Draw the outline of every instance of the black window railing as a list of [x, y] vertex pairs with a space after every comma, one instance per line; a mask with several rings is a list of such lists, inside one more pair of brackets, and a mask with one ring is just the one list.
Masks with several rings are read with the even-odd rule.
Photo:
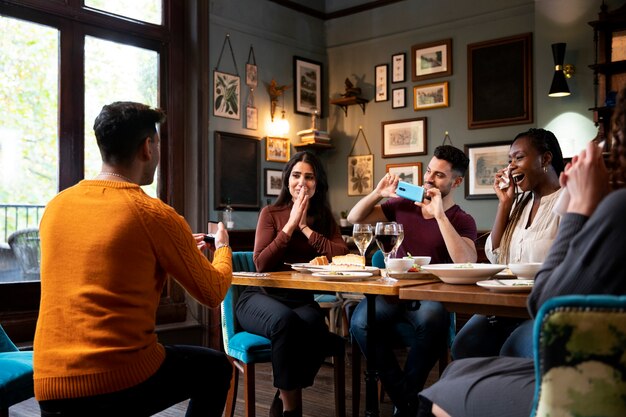
[[0, 204], [0, 235], [3, 239], [2, 242], [6, 243], [10, 235], [17, 230], [39, 226], [40, 219], [43, 213], [45, 206], [41, 205], [23, 204]]

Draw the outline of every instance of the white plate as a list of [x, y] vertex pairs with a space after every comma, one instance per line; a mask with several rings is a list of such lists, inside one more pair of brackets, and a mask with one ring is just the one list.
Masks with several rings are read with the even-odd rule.
[[295, 264], [291, 264], [292, 269], [293, 269], [300, 272], [310, 272], [319, 271], [323, 270], [324, 265], [312, 265], [308, 263], [293, 263]]
[[324, 280], [337, 281], [360, 281], [366, 279], [374, 275], [370, 272], [348, 272], [345, 271], [341, 272], [317, 272], [313, 273], [313, 276], [320, 278]]
[[421, 266], [421, 269], [429, 272], [440, 278], [443, 282], [451, 284], [473, 284], [478, 281], [487, 279], [506, 268], [506, 265], [496, 264], [464, 263], [466, 264], [431, 264]]
[[322, 265], [319, 269], [313, 272], [322, 272], [322, 271], [331, 273], [336, 272], [367, 272], [373, 275], [377, 275], [380, 273], [380, 269], [376, 267], [372, 266], [367, 266], [363, 267], [343, 265], [338, 266], [334, 265]]
[[534, 280], [517, 279], [501, 279], [497, 280], [489, 280], [479, 281], [475, 284], [488, 289], [495, 292], [527, 292], [531, 290], [534, 284]]

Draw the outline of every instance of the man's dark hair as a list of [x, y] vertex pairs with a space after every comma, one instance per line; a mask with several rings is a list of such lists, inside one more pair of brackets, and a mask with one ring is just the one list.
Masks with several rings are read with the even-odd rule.
[[448, 162], [452, 165], [452, 170], [457, 172], [460, 176], [464, 176], [468, 168], [469, 164], [469, 159], [464, 152], [457, 148], [453, 146], [449, 145], [443, 145], [436, 147], [434, 153], [434, 157], [444, 160]]
[[137, 151], [147, 137], [153, 138], [156, 132], [156, 124], [165, 121], [165, 114], [162, 110], [150, 107], [144, 104], [132, 102], [115, 102], [104, 106], [95, 120], [93, 127], [103, 162], [113, 165], [128, 165], [133, 159]]

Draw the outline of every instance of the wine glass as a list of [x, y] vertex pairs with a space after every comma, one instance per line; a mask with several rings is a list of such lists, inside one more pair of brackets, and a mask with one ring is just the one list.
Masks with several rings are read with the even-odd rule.
[[366, 251], [373, 239], [374, 232], [372, 224], [353, 224], [353, 237], [355, 244], [359, 250], [361, 256], [365, 257]]
[[385, 263], [385, 268], [388, 277], [388, 260], [390, 255], [399, 245], [398, 240], [400, 232], [398, 227], [398, 223], [394, 222], [377, 222], [375, 229], [375, 239], [378, 246], [383, 254]]
[[390, 257], [394, 258], [396, 257], [396, 253], [402, 242], [404, 238], [404, 232], [403, 225], [398, 223], [397, 225], [398, 231], [398, 237], [397, 242], [395, 246], [390, 255]]

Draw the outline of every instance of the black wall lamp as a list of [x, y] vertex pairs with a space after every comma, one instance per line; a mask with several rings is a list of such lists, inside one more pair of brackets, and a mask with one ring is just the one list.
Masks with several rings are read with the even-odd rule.
[[557, 43], [552, 44], [552, 48], [555, 70], [549, 93], [549, 97], [561, 97], [568, 96], [571, 94], [567, 84], [566, 78], [571, 78], [575, 71], [575, 67], [573, 65], [569, 64], [564, 65], [564, 60], [566, 45], [566, 43]]

